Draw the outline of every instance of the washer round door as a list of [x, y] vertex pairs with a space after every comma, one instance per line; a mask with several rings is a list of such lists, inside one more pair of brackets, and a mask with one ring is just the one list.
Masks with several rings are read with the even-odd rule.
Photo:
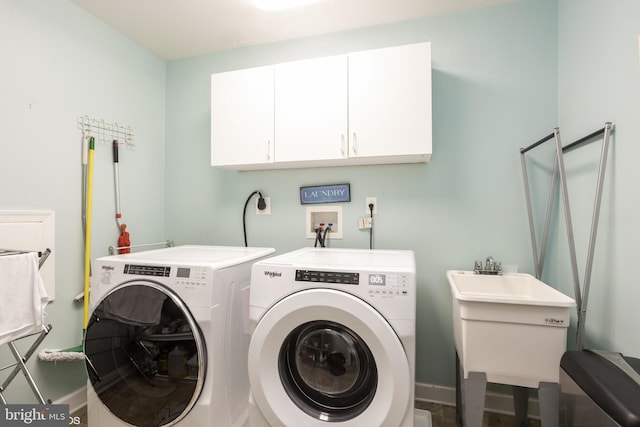
[[93, 311], [85, 334], [84, 349], [90, 382], [96, 394], [109, 411], [121, 420], [135, 426], [170, 426], [183, 419], [196, 403], [203, 386], [206, 370], [206, 352], [204, 340], [196, 322], [186, 306], [176, 294], [159, 283], [148, 281], [125, 282], [103, 297]]
[[411, 375], [409, 362], [401, 342], [389, 323], [367, 303], [347, 293], [329, 289], [309, 289], [290, 295], [271, 307], [259, 321], [251, 339], [248, 362], [252, 396], [261, 413], [271, 425], [292, 425], [326, 426], [327, 422], [339, 426], [399, 426], [404, 419], [411, 397]]

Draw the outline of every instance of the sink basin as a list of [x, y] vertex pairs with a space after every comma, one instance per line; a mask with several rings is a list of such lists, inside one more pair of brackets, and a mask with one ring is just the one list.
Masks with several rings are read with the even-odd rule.
[[470, 372], [485, 373], [488, 382], [507, 384], [537, 389], [541, 382], [559, 383], [560, 360], [566, 348], [566, 335], [570, 320], [570, 309], [576, 305], [574, 300], [532, 276], [527, 274], [489, 275], [479, 275], [469, 271], [446, 271], [452, 294], [454, 337], [455, 344], [465, 379]]
[[453, 295], [459, 300], [511, 304], [540, 305], [562, 307], [570, 307], [575, 306], [575, 301], [539, 280], [529, 274], [487, 275], [475, 274], [469, 271], [448, 271], [447, 274]]

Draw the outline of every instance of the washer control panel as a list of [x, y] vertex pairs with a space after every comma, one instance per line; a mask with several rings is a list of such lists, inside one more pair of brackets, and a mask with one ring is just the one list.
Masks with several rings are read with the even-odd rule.
[[408, 280], [407, 275], [401, 274], [379, 273], [368, 273], [368, 287], [369, 285], [368, 294], [371, 296], [380, 296], [384, 297], [403, 296], [408, 295]]
[[358, 285], [360, 273], [339, 272], [304, 270], [296, 270], [296, 281], [311, 282], [330, 283], [343, 284]]
[[408, 295], [408, 283], [409, 279], [406, 274], [388, 273], [363, 273], [343, 272], [312, 270], [296, 270], [295, 281], [353, 285], [360, 285], [360, 279], [363, 278], [362, 285], [366, 286], [368, 295], [372, 297], [378, 296], [385, 297], [404, 296]]

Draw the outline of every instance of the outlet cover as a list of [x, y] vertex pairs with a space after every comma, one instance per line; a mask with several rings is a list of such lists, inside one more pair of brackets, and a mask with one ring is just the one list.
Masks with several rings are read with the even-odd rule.
[[271, 213], [271, 206], [270, 197], [266, 197], [262, 198], [264, 199], [266, 205], [265, 209], [261, 210], [258, 207], [258, 199], [256, 199], [256, 214], [259, 215], [270, 215]]
[[378, 206], [377, 201], [377, 197], [366, 197], [365, 210], [366, 215], [371, 215], [371, 211], [368, 204], [373, 203], [373, 206], [374, 204], [373, 213], [374, 215], [377, 214], [377, 210]]

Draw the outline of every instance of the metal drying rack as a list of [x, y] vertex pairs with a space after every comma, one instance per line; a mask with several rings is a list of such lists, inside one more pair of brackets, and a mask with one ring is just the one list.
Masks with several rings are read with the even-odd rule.
[[[7, 388], [20, 371], [22, 372], [32, 391], [41, 405], [51, 403], [51, 400], [45, 400], [25, 363], [33, 354], [52, 329], [52, 325], [43, 325], [42, 331], [38, 333], [31, 333], [8, 342], [7, 344], [16, 361], [17, 362], [0, 368], [0, 372], [11, 368], [14, 368], [0, 387], [0, 403], [7, 404], [4, 393]], [[15, 342], [34, 335], [38, 335], [37, 338], [22, 356], [16, 347]], [[52, 251], [48, 248], [42, 252], [38, 252], [39, 260], [38, 268], [40, 269]], [[33, 251], [7, 250], [0, 250], [0, 256], [7, 256], [27, 253]]]
[[[568, 239], [571, 266], [578, 319], [576, 342], [576, 347], [580, 350], [584, 348], [585, 322], [595, 246], [602, 194], [610, 137], [613, 130], [612, 122], [606, 122], [604, 127], [585, 136], [563, 147], [561, 143], [559, 128], [554, 128], [552, 133], [525, 148], [520, 149], [521, 160], [531, 238], [534, 260], [535, 274], [537, 278], [541, 280], [550, 226], [550, 221], [555, 193], [556, 183], [559, 177]], [[571, 217], [564, 160], [564, 154], [594, 140], [602, 135], [603, 140], [598, 171], [597, 183], [586, 264], [582, 292], [580, 283], [572, 222]], [[525, 155], [529, 151], [552, 139], [555, 140], [556, 150], [550, 188], [540, 252], [538, 252], [536, 235], [533, 218], [533, 211]]]

